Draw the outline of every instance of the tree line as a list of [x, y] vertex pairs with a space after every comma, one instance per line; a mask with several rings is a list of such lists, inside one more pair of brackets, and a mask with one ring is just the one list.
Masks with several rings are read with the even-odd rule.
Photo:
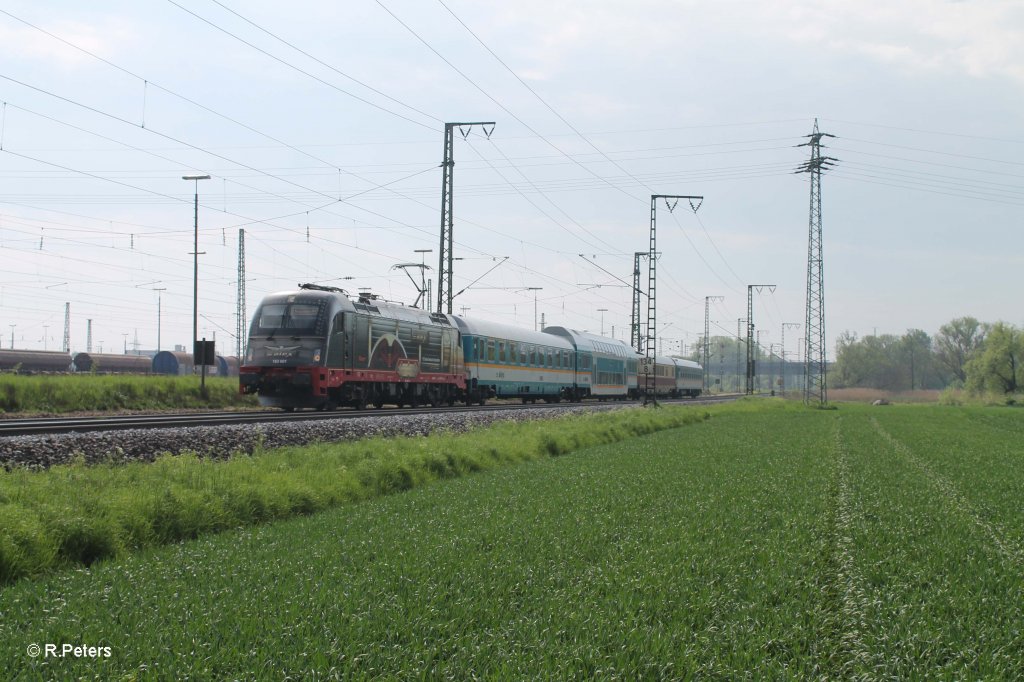
[[955, 319], [943, 325], [933, 337], [919, 329], [911, 329], [901, 336], [888, 334], [859, 337], [851, 332], [844, 332], [837, 340], [835, 361], [830, 378], [830, 384], [837, 387], [862, 387], [897, 391], [923, 389], [964, 388], [973, 393], [1013, 394], [1024, 391], [1024, 330], [1004, 322], [983, 323], [970, 316]]

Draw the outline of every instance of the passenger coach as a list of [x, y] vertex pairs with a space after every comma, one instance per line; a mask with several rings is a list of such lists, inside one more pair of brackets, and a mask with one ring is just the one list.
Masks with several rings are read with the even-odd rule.
[[576, 355], [575, 385], [571, 390], [574, 401], [589, 397], [603, 399], [622, 399], [636, 396], [638, 359], [635, 351], [624, 342], [559, 326], [551, 326], [544, 329], [544, 334], [560, 336], [571, 343]]
[[573, 395], [575, 364], [573, 344], [558, 336], [491, 322], [471, 320], [452, 316], [461, 333], [470, 392], [475, 392], [481, 400], [491, 397], [518, 398], [524, 402], [535, 402], [540, 399], [553, 403]]

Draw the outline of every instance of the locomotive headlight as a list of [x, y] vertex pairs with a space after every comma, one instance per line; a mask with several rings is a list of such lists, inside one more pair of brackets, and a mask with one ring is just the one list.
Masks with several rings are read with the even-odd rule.
[[321, 358], [321, 349], [317, 349], [314, 353], [313, 358], [314, 362], [319, 362]]

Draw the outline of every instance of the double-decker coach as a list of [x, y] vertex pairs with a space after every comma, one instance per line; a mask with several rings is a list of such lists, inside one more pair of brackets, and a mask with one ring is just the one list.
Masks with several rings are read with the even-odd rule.
[[622, 341], [611, 339], [583, 331], [574, 330], [559, 326], [550, 326], [543, 329], [544, 333], [562, 337], [571, 343], [576, 353], [575, 384], [570, 397], [575, 401], [592, 396], [603, 400], [612, 399], [623, 399], [635, 394], [637, 383], [637, 355], [633, 349]]

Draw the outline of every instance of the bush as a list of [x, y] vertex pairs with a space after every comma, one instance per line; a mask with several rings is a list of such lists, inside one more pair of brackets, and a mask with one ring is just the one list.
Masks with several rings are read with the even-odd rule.
[[939, 398], [939, 403], [943, 405], [954, 406], [962, 406], [964, 403], [964, 391], [959, 388], [949, 387], [942, 391]]

